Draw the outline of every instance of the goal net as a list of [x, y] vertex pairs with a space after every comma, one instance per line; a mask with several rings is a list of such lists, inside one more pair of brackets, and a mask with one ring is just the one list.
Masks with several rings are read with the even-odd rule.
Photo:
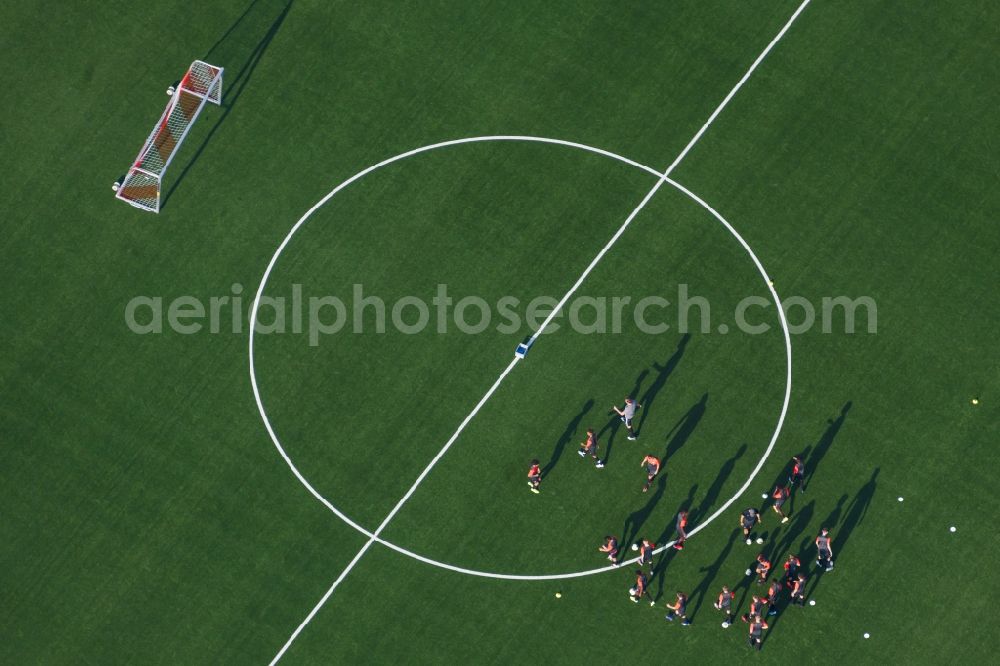
[[206, 103], [221, 104], [223, 68], [195, 60], [176, 88], [168, 88], [171, 97], [165, 109], [122, 182], [116, 183], [115, 196], [135, 207], [159, 213], [162, 178], [188, 132]]

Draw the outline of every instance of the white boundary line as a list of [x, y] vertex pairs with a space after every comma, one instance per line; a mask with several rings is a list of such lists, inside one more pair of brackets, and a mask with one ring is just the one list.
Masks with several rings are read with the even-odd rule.
[[[804, 0], [786, 24], [753, 63], [748, 70], [668, 168], [660, 176], [656, 183], [591, 263], [573, 286], [564, 296], [531, 338], [532, 342], [540, 335], [605, 254], [621, 236], [637, 215], [664, 183], [669, 181], [669, 176], [781, 38], [811, 0]], [[381, 533], [415, 491], [426, 476], [447, 451], [472, 419], [493, 394], [521, 358], [515, 357], [456, 430], [439, 452], [425, 468], [411, 487], [390, 512], [290, 637], [271, 661], [272, 666], [278, 662], [294, 641], [376, 540]], [[271, 260], [254, 300], [250, 326], [250, 355], [252, 382], [259, 409], [263, 415], [263, 408], [253, 370], [253, 332], [260, 300], [268, 277], [280, 253], [288, 243], [292, 235], [314, 210], [327, 201], [340, 189], [379, 166], [379, 164], [356, 175], [336, 188], [308, 212], [293, 228]], [[779, 419], [779, 425], [767, 450], [768, 455], [775, 443], [787, 411], [791, 385], [791, 361], [789, 331], [776, 292], [769, 282], [769, 288], [777, 302], [788, 349], [788, 376], [786, 382], [786, 396]], [[692, 535], [704, 528], [744, 492], [765, 462], [765, 454], [739, 493], [732, 498], [705, 521], [691, 531]], [[685, 192], [713, 213], [735, 234], [735, 230], [702, 200], [675, 182], [670, 180], [672, 185]], [[760, 271], [766, 278], [766, 272], [746, 243], [736, 234], [753, 258]], [[274, 434], [268, 423], [268, 432]]]

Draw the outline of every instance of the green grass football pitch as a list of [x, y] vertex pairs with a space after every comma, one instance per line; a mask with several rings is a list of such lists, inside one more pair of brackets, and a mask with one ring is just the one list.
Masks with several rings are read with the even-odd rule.
[[[699, 296], [711, 305], [709, 329], [647, 335], [626, 320], [621, 332], [574, 332], [564, 316], [512, 370], [379, 536], [426, 559], [477, 572], [548, 577], [603, 567], [597, 548], [605, 534], [669, 541], [676, 511], [688, 507], [695, 527], [734, 499], [679, 552], [661, 554], [651, 588], [658, 605], [628, 603], [633, 566], [567, 579], [517, 580], [455, 572], [374, 544], [351, 565], [368, 540], [310, 494], [279, 454], [259, 414], [250, 372], [247, 314], [268, 263], [297, 220], [337, 185], [370, 165], [422, 146], [474, 136], [531, 135], [592, 145], [662, 171], [677, 157], [799, 6], [798, 2], [331, 3], [228, 0], [203, 6], [168, 2], [145, 6], [9, 4], [0, 9], [0, 37], [13, 57], [0, 74], [0, 155], [4, 155], [0, 383], [0, 501], [0, 663], [267, 663], [274, 657], [347, 566], [350, 571], [291, 644], [281, 663], [588, 663], [668, 657], [696, 663], [736, 659], [871, 663], [986, 663], [994, 569], [1000, 357], [994, 335], [998, 317], [997, 7], [991, 2], [832, 2], [813, 0], [670, 175], [731, 222], [773, 279], [777, 293], [819, 306], [824, 297], [870, 298], [877, 306], [877, 331], [862, 312], [852, 335], [841, 316], [792, 335], [792, 385], [781, 431], [759, 474], [740, 494], [770, 444], [785, 400], [786, 344], [774, 304], [747, 317], [770, 328], [757, 336], [737, 331], [733, 314], [743, 298], [771, 296], [749, 253], [709, 211], [671, 184], [659, 188], [575, 294], [594, 299]], [[429, 303], [442, 283], [454, 299], [562, 297], [657, 181], [645, 170], [578, 148], [526, 141], [486, 141], [438, 148], [386, 165], [340, 191], [291, 236], [268, 276], [265, 296], [351, 296], [355, 284], [391, 305], [413, 295]], [[285, 334], [254, 335], [256, 386], [279, 444], [314, 491], [368, 532], [378, 528], [511, 361], [515, 345], [534, 331], [530, 323], [473, 334], [435, 330], [378, 332], [372, 309], [361, 317], [366, 332], [321, 335], [313, 345], [288, 308]], [[109, 185], [128, 166], [166, 101], [163, 91], [197, 57], [225, 67], [224, 105], [206, 108], [165, 177], [162, 213], [142, 213], [114, 199]], [[779, 560], [796, 551], [809, 565], [811, 607], [787, 609], [773, 619], [760, 656], [750, 653], [742, 623], [724, 630], [711, 604], [723, 584], [736, 587], [742, 613], [755, 589], [742, 573], [760, 549]], [[126, 307], [137, 296], [173, 300], [220, 298], [219, 331], [135, 333], [126, 324]], [[793, 498], [788, 524], [764, 512], [765, 545], [745, 546], [736, 519], [804, 451], [809, 491]], [[640, 397], [639, 441], [629, 441], [607, 412], [629, 392]], [[811, 540], [823, 525], [835, 536], [836, 571], [817, 575]], [[691, 594], [692, 627], [664, 622], [664, 606], [678, 590]], [[587, 427], [602, 431], [603, 470], [575, 455]], [[647, 452], [666, 457], [665, 470], [645, 495], [639, 462]], [[524, 474], [533, 457], [547, 470], [540, 495], [529, 494]], [[802, 323], [802, 305], [788, 308], [791, 324]]]

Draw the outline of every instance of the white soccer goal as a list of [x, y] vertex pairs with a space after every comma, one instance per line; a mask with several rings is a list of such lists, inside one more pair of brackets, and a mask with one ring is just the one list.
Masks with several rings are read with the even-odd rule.
[[176, 88], [172, 87], [167, 91], [171, 98], [163, 113], [122, 182], [114, 184], [115, 196], [135, 207], [154, 212], [159, 212], [162, 177], [184, 139], [206, 102], [221, 105], [223, 68], [195, 60]]

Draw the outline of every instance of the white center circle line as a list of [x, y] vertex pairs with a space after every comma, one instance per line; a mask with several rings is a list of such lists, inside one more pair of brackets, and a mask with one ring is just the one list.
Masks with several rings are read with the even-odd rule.
[[[249, 362], [251, 383], [258, 410], [273, 444], [299, 482], [319, 501], [344, 522], [365, 536], [399, 553], [433, 566], [463, 574], [497, 579], [538, 581], [580, 577], [617, 570], [613, 565], [587, 570], [556, 574], [519, 574], [482, 571], [442, 562], [416, 553], [384, 539], [355, 522], [320, 493], [298, 469], [282, 445], [267, 415], [258, 384], [254, 355], [255, 327], [259, 305], [271, 273], [278, 259], [293, 237], [313, 214], [339, 192], [352, 183], [380, 168], [409, 157], [436, 149], [464, 144], [497, 141], [515, 141], [551, 144], [574, 148], [608, 157], [642, 170], [660, 178], [704, 208], [733, 235], [749, 255], [765, 282], [776, 305], [785, 343], [786, 357], [786, 382], [784, 399], [775, 429], [765, 451], [750, 475], [738, 491], [712, 514], [688, 532], [689, 537], [700, 532], [734, 503], [748, 488], [762, 468], [774, 448], [784, 423], [791, 395], [792, 362], [790, 333], [780, 300], [764, 267], [749, 245], [728, 221], [705, 201], [685, 187], [654, 169], [609, 151], [570, 141], [542, 137], [501, 135], [464, 138], [437, 143], [408, 151], [382, 161], [359, 172], [341, 183], [306, 212], [295, 224], [275, 251], [263, 275], [252, 305], [249, 327]], [[672, 540], [655, 551], [660, 552], [674, 545]], [[620, 564], [633, 563], [636, 558]]]

